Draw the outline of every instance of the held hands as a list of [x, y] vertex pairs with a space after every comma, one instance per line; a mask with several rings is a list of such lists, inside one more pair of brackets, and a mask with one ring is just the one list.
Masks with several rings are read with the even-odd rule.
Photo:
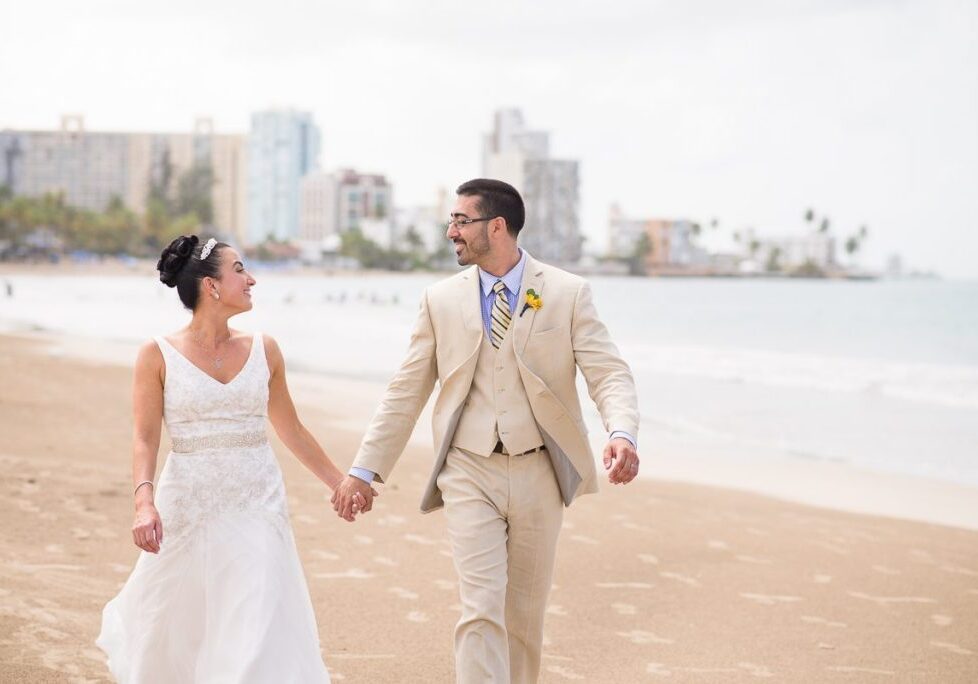
[[160, 552], [160, 546], [163, 540], [163, 532], [162, 523], [158, 511], [152, 503], [137, 506], [135, 518], [132, 528], [132, 532], [134, 544], [143, 550], [154, 554]]
[[373, 497], [380, 496], [378, 492], [360, 478], [348, 474], [336, 488], [330, 500], [338, 516], [350, 522], [354, 521], [357, 514], [369, 512], [372, 508]]
[[609, 441], [603, 452], [603, 461], [605, 469], [609, 471], [609, 481], [613, 484], [626, 484], [637, 476], [639, 468], [639, 459], [635, 448], [630, 441], [622, 437], [618, 437]]

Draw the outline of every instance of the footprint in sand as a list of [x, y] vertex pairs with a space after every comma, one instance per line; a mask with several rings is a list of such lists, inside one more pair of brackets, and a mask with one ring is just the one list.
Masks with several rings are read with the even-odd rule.
[[397, 515], [389, 514], [377, 520], [377, 526], [395, 526], [404, 524], [406, 521], [405, 517]]
[[824, 541], [814, 541], [813, 544], [838, 555], [850, 555], [850, 550], [839, 545]]
[[882, 574], [890, 575], [892, 576], [901, 574], [901, 571], [881, 565], [873, 565], [872, 568], [873, 570]]
[[664, 578], [671, 579], [682, 583], [692, 587], [698, 587], [702, 586], [698, 580], [689, 576], [671, 572], [660, 572], [659, 575]]
[[756, 528], [752, 527], [748, 527], [745, 531], [755, 536], [760, 536], [765, 537], [770, 536], [770, 532], [766, 531]]
[[648, 583], [638, 582], [606, 582], [594, 584], [599, 588], [620, 589], [651, 589], [654, 585]]
[[373, 538], [363, 535], [357, 535], [353, 538], [355, 542], [361, 545], [370, 545], [374, 543]]
[[707, 542], [708, 548], [715, 550], [728, 550], [730, 549], [729, 545], [725, 542], [717, 540], [711, 540]]
[[835, 672], [857, 674], [871, 674], [889, 676], [893, 676], [896, 674], [894, 671], [854, 666], [827, 666], [826, 671]]
[[829, 575], [819, 574], [813, 575], [813, 581], [817, 584], [827, 584], [831, 582], [833, 578]]
[[638, 554], [638, 557], [643, 563], [656, 565], [659, 564], [659, 560], [655, 555], [642, 553], [643, 554]]
[[343, 572], [325, 573], [317, 573], [313, 576], [323, 579], [368, 579], [374, 577], [375, 575], [358, 568], [352, 568]]
[[761, 558], [756, 557], [742, 554], [736, 556], [736, 559], [741, 562], [753, 564], [757, 564], [762, 565], [771, 564], [773, 561], [769, 559]]
[[562, 529], [566, 530], [570, 530], [575, 529], [575, 525], [571, 522], [565, 519], [562, 523]]
[[439, 589], [446, 590], [452, 590], [456, 588], [456, 583], [448, 580], [441, 579], [435, 579], [434, 583]]
[[393, 594], [400, 598], [408, 600], [416, 600], [420, 597], [417, 593], [400, 587], [392, 587], [387, 590]]
[[121, 564], [117, 563], [110, 563], [109, 565], [110, 569], [117, 573], [121, 574], [125, 574], [131, 572], [132, 568], [131, 566]]
[[637, 607], [631, 604], [621, 603], [614, 603], [610, 605], [616, 613], [620, 615], [633, 615], [637, 614]]
[[893, 604], [916, 603], [928, 604], [933, 603], [937, 603], [936, 599], [925, 597], [914, 597], [902, 596], [892, 597], [874, 596], [860, 592], [848, 591], [848, 595], [857, 598], [872, 601], [882, 606]]
[[575, 680], [584, 680], [585, 677], [565, 667], [557, 665], [551, 665], [546, 668], [546, 672], [560, 676], [566, 679]]
[[312, 554], [318, 558], [324, 560], [336, 560], [340, 559], [340, 555], [336, 554], [336, 553], [323, 550], [313, 550]]
[[54, 554], [64, 554], [64, 549], [63, 545], [57, 544], [49, 544], [44, 547], [44, 549], [46, 552]]
[[944, 649], [959, 655], [974, 655], [973, 651], [951, 643], [935, 641], [931, 641], [930, 644], [936, 648]]
[[674, 640], [658, 636], [650, 632], [639, 630], [633, 630], [628, 632], [617, 632], [616, 634], [621, 637], [634, 644], [646, 644], [650, 643], [665, 644], [674, 644]]
[[412, 611], [406, 616], [406, 620], [417, 623], [421, 623], [428, 622], [429, 618], [424, 612], [418, 611]]
[[931, 554], [925, 550], [913, 549], [910, 552], [911, 557], [916, 561], [928, 564], [936, 564], [936, 562]]
[[931, 619], [934, 624], [938, 626], [948, 626], [953, 623], [953, 619], [951, 616], [940, 614], [931, 614]]
[[737, 665], [749, 674], [756, 677], [771, 677], [775, 676], [773, 672], [769, 670], [766, 666], [745, 662], [741, 662]]
[[577, 542], [592, 545], [597, 545], [600, 543], [598, 541], [592, 538], [588, 537], [584, 535], [571, 535], [570, 539]]
[[813, 616], [804, 615], [800, 618], [804, 623], [822, 625], [837, 628], [846, 628], [848, 624], [841, 622], [828, 620], [824, 618]]
[[[694, 675], [715, 675], [745, 672], [752, 676], [766, 678], [776, 676], [767, 667], [750, 663], [742, 662], [736, 667], [701, 667], [679, 666], [671, 667], [661, 663], [649, 663], [646, 668], [646, 673], [659, 676], [668, 677], [678, 673], [686, 673]], [[724, 681], [713, 677], [712, 681]]]
[[939, 568], [947, 573], [958, 574], [974, 577], [978, 577], [978, 571], [967, 568], [956, 566], [952, 566], [946, 565]]
[[546, 610], [546, 614], [550, 615], [563, 616], [567, 616], [568, 612], [560, 605], [552, 604], [547, 606]]
[[38, 513], [42, 510], [31, 501], [22, 499], [17, 499], [16, 502], [19, 509], [24, 512], [29, 513]]
[[318, 524], [317, 519], [307, 514], [298, 514], [293, 516], [294, 520], [301, 523], [305, 524], [314, 525]]
[[395, 567], [399, 564], [392, 559], [388, 557], [382, 556], [376, 556], [372, 559], [375, 563], [389, 567]]
[[653, 532], [653, 528], [647, 526], [641, 525], [631, 522], [626, 522], [622, 524], [622, 528], [634, 531], [647, 532]]
[[430, 538], [415, 534], [405, 534], [403, 537], [404, 540], [410, 542], [430, 546], [437, 545], [438, 541]]
[[792, 603], [802, 601], [802, 597], [785, 595], [770, 595], [751, 593], [739, 593], [741, 597], [754, 601], [762, 605], [766, 605], [771, 606], [781, 604]]

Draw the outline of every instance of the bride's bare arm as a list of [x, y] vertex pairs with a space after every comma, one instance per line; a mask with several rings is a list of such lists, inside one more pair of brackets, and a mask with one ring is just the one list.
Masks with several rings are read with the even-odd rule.
[[342, 481], [343, 475], [316, 440], [300, 421], [287, 386], [284, 359], [280, 349], [274, 339], [268, 336], [263, 336], [270, 373], [268, 415], [276, 433], [283, 443], [312, 473], [332, 490]]
[[154, 553], [158, 553], [163, 537], [162, 523], [154, 503], [154, 484], [139, 484], [145, 482], [154, 482], [163, 418], [163, 381], [164, 365], [162, 355], [156, 343], [151, 341], [140, 348], [135, 365], [133, 388], [133, 408], [134, 420], [132, 473], [134, 487], [138, 487], [135, 492], [135, 518], [132, 529], [133, 541], [139, 548]]

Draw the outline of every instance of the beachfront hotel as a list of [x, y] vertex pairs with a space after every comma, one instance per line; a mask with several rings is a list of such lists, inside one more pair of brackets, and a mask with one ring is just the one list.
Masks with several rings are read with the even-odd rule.
[[495, 112], [492, 131], [483, 136], [483, 173], [485, 177], [501, 179], [511, 184], [519, 190], [525, 202], [527, 231], [520, 234], [520, 242], [533, 255], [545, 261], [561, 264], [573, 264], [581, 259], [583, 239], [580, 230], [579, 207], [579, 172], [577, 160], [551, 159], [549, 149], [549, 132], [530, 130], [525, 125], [521, 111], [517, 109], [506, 109]]
[[248, 210], [246, 244], [260, 243], [270, 238], [278, 240], [293, 240], [299, 237], [300, 221], [300, 184], [302, 179], [319, 168], [320, 132], [310, 113], [289, 109], [260, 111], [252, 114], [250, 134], [248, 138], [247, 193]]
[[116, 197], [134, 212], [144, 213], [150, 184], [161, 177], [164, 167], [169, 165], [173, 180], [196, 165], [209, 166], [215, 175], [211, 194], [216, 232], [239, 241], [245, 234], [245, 138], [241, 135], [215, 133], [212, 120], [203, 118], [196, 121], [192, 132], [180, 133], [158, 132], [115, 132], [86, 130], [83, 116], [65, 115], [57, 130], [0, 130], [0, 185], [7, 186], [16, 195], [41, 196], [47, 193], [63, 193], [66, 204], [95, 211], [102, 211]]

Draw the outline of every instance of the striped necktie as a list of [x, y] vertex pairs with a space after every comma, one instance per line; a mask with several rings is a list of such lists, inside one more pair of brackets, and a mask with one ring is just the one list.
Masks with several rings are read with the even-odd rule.
[[511, 314], [505, 286], [501, 280], [497, 280], [493, 286], [493, 291], [495, 295], [491, 312], [490, 331], [490, 337], [492, 345], [497, 349], [501, 346], [503, 338], [511, 321]]

